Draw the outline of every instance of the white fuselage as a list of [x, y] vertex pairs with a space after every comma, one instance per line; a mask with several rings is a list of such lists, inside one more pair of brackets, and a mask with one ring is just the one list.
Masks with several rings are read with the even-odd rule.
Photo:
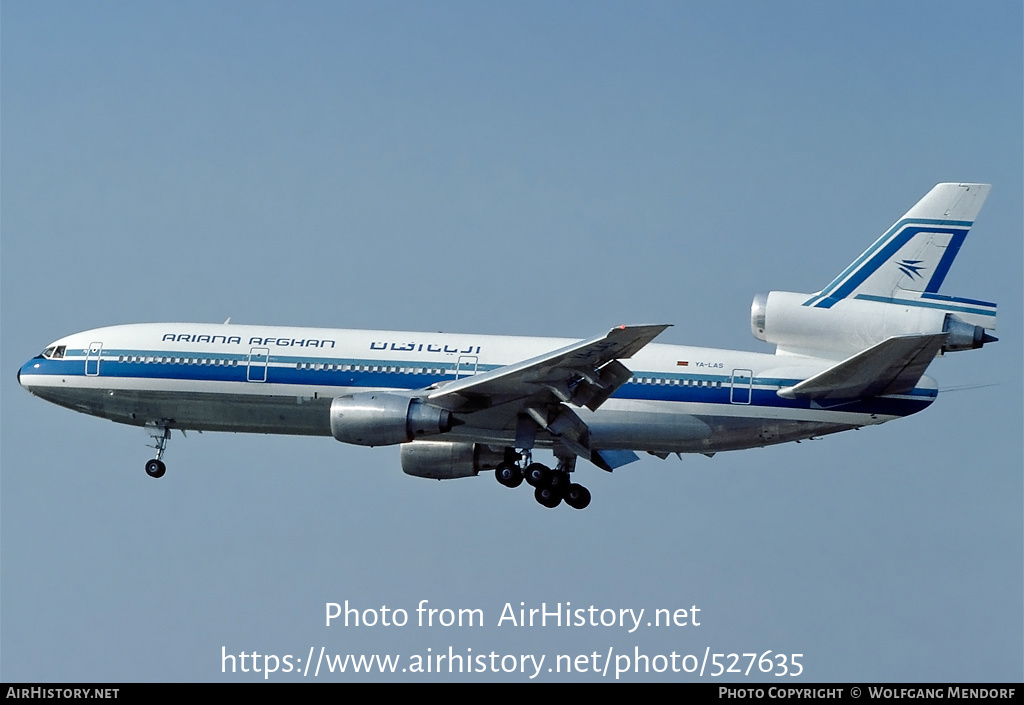
[[[320, 435], [331, 435], [329, 412], [332, 398], [376, 390], [417, 390], [498, 368], [569, 345], [573, 340], [485, 335], [179, 323], [125, 325], [96, 329], [61, 338], [19, 370], [19, 382], [32, 393], [57, 404], [122, 423], [215, 431]], [[634, 376], [596, 411], [577, 411], [589, 428], [592, 448], [659, 452], [709, 452], [769, 445], [883, 422], [919, 411], [935, 400], [935, 384], [925, 377], [910, 394], [884, 396], [824, 409], [810, 401], [783, 399], [776, 392], [829, 368], [835, 360], [658, 344], [649, 344], [625, 362]], [[443, 440], [511, 445], [516, 429], [488, 424], [486, 412], [444, 434]], [[537, 444], [549, 442], [542, 433]]]

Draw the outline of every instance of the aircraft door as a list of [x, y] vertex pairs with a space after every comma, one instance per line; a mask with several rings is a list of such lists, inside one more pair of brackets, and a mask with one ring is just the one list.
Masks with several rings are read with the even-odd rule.
[[250, 351], [247, 366], [247, 381], [252, 382], [266, 382], [267, 378], [267, 370], [269, 358], [269, 348], [253, 347]]
[[750, 404], [752, 391], [752, 370], [746, 369], [734, 369], [732, 373], [730, 400], [732, 404]]
[[90, 343], [87, 353], [85, 364], [85, 376], [99, 376], [100, 359], [102, 351], [102, 343], [98, 342]]
[[459, 379], [463, 377], [474, 376], [477, 372], [478, 356], [460, 356], [457, 364], [455, 378]]

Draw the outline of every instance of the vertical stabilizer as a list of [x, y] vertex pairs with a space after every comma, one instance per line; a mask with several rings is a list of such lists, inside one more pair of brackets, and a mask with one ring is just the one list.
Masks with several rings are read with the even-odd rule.
[[828, 309], [846, 298], [938, 309], [953, 313], [966, 322], [988, 329], [995, 329], [996, 305], [988, 302], [943, 295], [939, 290], [990, 189], [989, 184], [943, 183], [937, 185], [824, 289], [805, 301], [804, 306]]

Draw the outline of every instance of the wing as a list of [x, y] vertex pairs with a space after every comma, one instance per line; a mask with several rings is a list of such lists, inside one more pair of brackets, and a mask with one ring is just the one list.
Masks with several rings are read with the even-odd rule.
[[892, 337], [865, 350], [798, 384], [778, 391], [779, 396], [790, 399], [809, 398], [819, 403], [826, 402], [837, 403], [882, 395], [906, 393], [913, 389], [947, 338], [947, 333], [940, 334], [903, 336]]
[[530, 359], [450, 382], [427, 394], [426, 399], [430, 404], [448, 409], [475, 425], [474, 416], [484, 418], [486, 427], [515, 428], [517, 447], [532, 447], [533, 438], [539, 429], [559, 438], [570, 450], [583, 457], [590, 458], [589, 433], [584, 423], [566, 404], [595, 410], [633, 375], [619, 360], [630, 358], [669, 326], [665, 325], [617, 326], [605, 335], [579, 342]]

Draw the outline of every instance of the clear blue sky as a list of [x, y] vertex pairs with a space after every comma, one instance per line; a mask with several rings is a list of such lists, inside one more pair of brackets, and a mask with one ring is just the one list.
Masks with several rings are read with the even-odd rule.
[[[6, 681], [249, 680], [260, 676], [221, 674], [221, 651], [306, 656], [311, 647], [333, 653], [465, 653], [534, 654], [759, 652], [803, 653], [804, 678], [813, 681], [1019, 681], [1022, 677], [1022, 230], [1022, 10], [1019, 2], [511, 3], [9, 2], [0, 7], [0, 238], [0, 413], [0, 678]], [[943, 290], [1000, 303], [1000, 343], [937, 361], [930, 374], [943, 386], [996, 385], [941, 395], [934, 407], [911, 419], [798, 445], [633, 464], [611, 475], [580, 467], [595, 500], [585, 512], [542, 509], [524, 491], [505, 491], [490, 477], [439, 483], [403, 476], [396, 448], [361, 449], [324, 439], [208, 434], [173, 437], [165, 479], [145, 477], [145, 433], [45, 404], [17, 387], [14, 371], [56, 337], [93, 327], [139, 321], [211, 321], [587, 337], [620, 323], [673, 322], [664, 342], [768, 351], [748, 333], [749, 300], [760, 290], [816, 291], [938, 181], [990, 181], [993, 190]], [[701, 627], [638, 629], [496, 627], [505, 602], [619, 609], [701, 608]], [[324, 602], [413, 610], [425, 598], [434, 607], [482, 609], [488, 624], [475, 628], [326, 628]], [[528, 680], [524, 675], [444, 675], [417, 680]], [[630, 680], [696, 679], [666, 672]]]

